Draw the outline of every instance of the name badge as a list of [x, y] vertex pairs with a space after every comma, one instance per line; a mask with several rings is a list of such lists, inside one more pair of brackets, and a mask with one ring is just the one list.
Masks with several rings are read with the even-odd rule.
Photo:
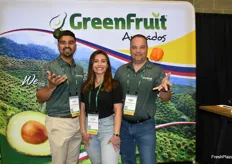
[[72, 116], [73, 117], [81, 115], [80, 114], [79, 98], [78, 96], [77, 96], [71, 96], [70, 98], [69, 96], [70, 111], [70, 112]]
[[88, 121], [87, 132], [88, 134], [97, 135], [98, 133], [98, 125], [99, 119], [98, 114], [88, 114]]
[[137, 100], [137, 96], [136, 95], [132, 95], [126, 94], [125, 102], [123, 112], [124, 110], [124, 114], [129, 115], [134, 115], [136, 107]]

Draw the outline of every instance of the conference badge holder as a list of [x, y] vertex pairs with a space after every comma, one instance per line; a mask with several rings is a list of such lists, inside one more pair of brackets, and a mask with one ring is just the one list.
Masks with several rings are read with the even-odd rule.
[[98, 114], [88, 114], [88, 121], [87, 132], [88, 134], [97, 135], [98, 133], [98, 125], [99, 119]]
[[80, 114], [79, 98], [78, 96], [77, 96], [71, 96], [70, 98], [69, 96], [70, 111], [70, 112], [73, 118], [74, 117], [81, 115]]
[[133, 116], [135, 112], [137, 100], [137, 95], [133, 95], [127, 94], [126, 95], [125, 101], [124, 108], [123, 110], [125, 115], [131, 115]]

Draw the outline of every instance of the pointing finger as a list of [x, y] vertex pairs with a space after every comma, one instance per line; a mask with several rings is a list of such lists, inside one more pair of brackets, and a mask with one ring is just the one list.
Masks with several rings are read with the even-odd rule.
[[47, 71], [47, 76], [49, 80], [51, 78], [51, 74], [50, 71]]
[[159, 89], [159, 85], [158, 87], [153, 88], [153, 90], [158, 90]]

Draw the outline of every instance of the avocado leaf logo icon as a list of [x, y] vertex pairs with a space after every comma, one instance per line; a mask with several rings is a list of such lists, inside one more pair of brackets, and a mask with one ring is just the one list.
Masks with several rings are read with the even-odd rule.
[[[63, 25], [64, 26], [66, 18], [67, 18], [67, 14], [68, 13], [64, 12], [64, 16], [62, 16], [60, 14], [52, 18], [49, 22], [49, 26], [53, 29], [62, 29]], [[63, 19], [61, 18], [63, 17]]]
[[155, 14], [157, 13], [152, 12], [152, 15], [156, 18], [157, 18], [161, 15], [159, 13]]
[[67, 18], [67, 14], [68, 13], [64, 12], [64, 16], [61, 16], [60, 14], [52, 18], [49, 22], [49, 26], [54, 30], [53, 34], [54, 38], [59, 39], [62, 34], [62, 27], [64, 26], [66, 18]]

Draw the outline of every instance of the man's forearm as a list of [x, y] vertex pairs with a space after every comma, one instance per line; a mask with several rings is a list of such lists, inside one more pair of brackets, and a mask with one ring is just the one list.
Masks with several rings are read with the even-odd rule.
[[43, 88], [38, 90], [36, 94], [37, 99], [40, 104], [44, 103], [45, 102], [50, 99], [51, 96], [56, 88], [51, 88], [47, 86]]

